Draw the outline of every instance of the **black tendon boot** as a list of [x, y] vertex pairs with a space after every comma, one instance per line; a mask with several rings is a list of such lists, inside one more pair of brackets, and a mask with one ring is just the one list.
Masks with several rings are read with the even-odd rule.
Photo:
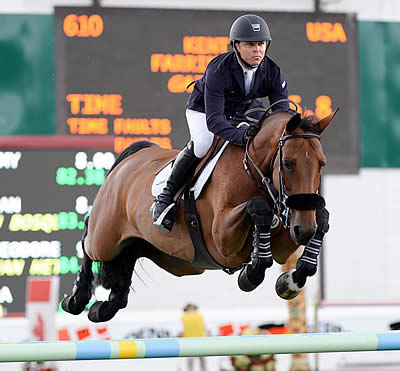
[[323, 209], [318, 209], [316, 213], [317, 229], [315, 234], [305, 247], [302, 255], [297, 262], [296, 266], [296, 270], [293, 274], [293, 280], [300, 288], [304, 286], [306, 282], [306, 278], [313, 276], [317, 272], [318, 262], [318, 258], [322, 244], [324, 236], [329, 230], [329, 213], [326, 208], [321, 208]]
[[198, 164], [200, 163], [201, 159], [197, 158], [194, 153], [194, 146], [191, 140], [186, 147], [179, 153], [174, 162], [170, 175], [162, 192], [157, 197], [153, 203], [150, 210], [154, 221], [154, 225], [166, 232], [170, 232], [174, 224], [176, 216], [176, 206], [173, 200], [174, 197], [181, 187], [189, 180]]

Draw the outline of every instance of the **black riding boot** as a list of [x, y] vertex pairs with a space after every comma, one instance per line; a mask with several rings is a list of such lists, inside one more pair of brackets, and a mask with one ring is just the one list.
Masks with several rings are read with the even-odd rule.
[[192, 140], [178, 155], [174, 161], [171, 173], [161, 194], [158, 195], [150, 210], [154, 221], [154, 225], [166, 232], [170, 232], [174, 224], [176, 216], [176, 206], [173, 200], [174, 197], [179, 190], [189, 179], [192, 175], [195, 169], [201, 160], [194, 155], [194, 148]]

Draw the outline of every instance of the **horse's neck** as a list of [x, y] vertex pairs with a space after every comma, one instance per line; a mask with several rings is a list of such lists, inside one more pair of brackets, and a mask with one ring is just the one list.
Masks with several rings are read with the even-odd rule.
[[255, 185], [251, 178], [246, 173], [243, 165], [244, 153], [244, 148], [231, 143], [230, 143], [225, 150], [212, 174], [212, 181], [219, 186], [210, 188], [218, 194], [217, 199], [220, 200], [226, 204], [237, 204], [243, 202], [243, 199], [250, 200], [252, 190]]
[[[224, 154], [219, 161], [220, 166], [216, 168], [213, 174], [213, 178], [217, 180], [219, 184], [223, 184], [224, 192], [224, 199], [232, 198], [235, 202], [239, 202], [238, 194], [247, 199], [251, 198], [253, 193], [258, 189], [253, 179], [245, 173], [243, 177], [237, 176], [244, 170], [243, 166], [244, 148], [231, 144], [226, 149]], [[269, 165], [271, 160], [278, 146], [279, 140], [288, 118], [277, 113], [276, 116], [272, 116], [271, 119], [264, 123], [260, 131], [250, 144], [250, 156], [265, 175], [268, 175]], [[258, 177], [253, 167], [249, 164], [252, 172]]]

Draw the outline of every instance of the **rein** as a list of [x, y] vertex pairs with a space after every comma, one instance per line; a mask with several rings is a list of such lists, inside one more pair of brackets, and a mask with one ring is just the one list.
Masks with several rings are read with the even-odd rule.
[[[286, 127], [281, 134], [278, 147], [275, 151], [270, 163], [269, 172], [272, 178], [274, 164], [277, 158], [279, 159], [279, 190], [277, 191], [273, 184], [272, 179], [264, 175], [250, 155], [249, 151], [250, 139], [247, 141], [245, 151], [243, 162], [243, 166], [250, 177], [258, 187], [264, 190], [270, 197], [274, 204], [274, 209], [278, 211], [278, 215], [288, 215], [288, 207], [293, 208], [297, 205], [299, 209], [308, 210], [319, 209], [325, 207], [325, 202], [321, 195], [315, 194], [296, 194], [287, 196], [285, 192], [285, 186], [283, 180], [282, 170], [283, 156], [283, 146], [287, 140], [299, 138], [310, 139], [315, 138], [320, 140], [320, 135], [309, 133], [302, 133], [285, 135]], [[253, 174], [248, 164], [249, 160], [261, 179], [261, 184]], [[288, 218], [286, 218], [286, 228], [288, 225]], [[309, 207], [303, 204], [308, 201]]]

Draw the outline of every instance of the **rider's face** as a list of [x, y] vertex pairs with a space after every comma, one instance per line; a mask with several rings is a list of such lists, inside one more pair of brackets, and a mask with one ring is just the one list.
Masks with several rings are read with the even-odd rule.
[[254, 41], [246, 42], [242, 41], [237, 44], [237, 50], [240, 54], [244, 61], [253, 67], [257, 67], [261, 62], [264, 57], [266, 49], [266, 41], [252, 42]]

